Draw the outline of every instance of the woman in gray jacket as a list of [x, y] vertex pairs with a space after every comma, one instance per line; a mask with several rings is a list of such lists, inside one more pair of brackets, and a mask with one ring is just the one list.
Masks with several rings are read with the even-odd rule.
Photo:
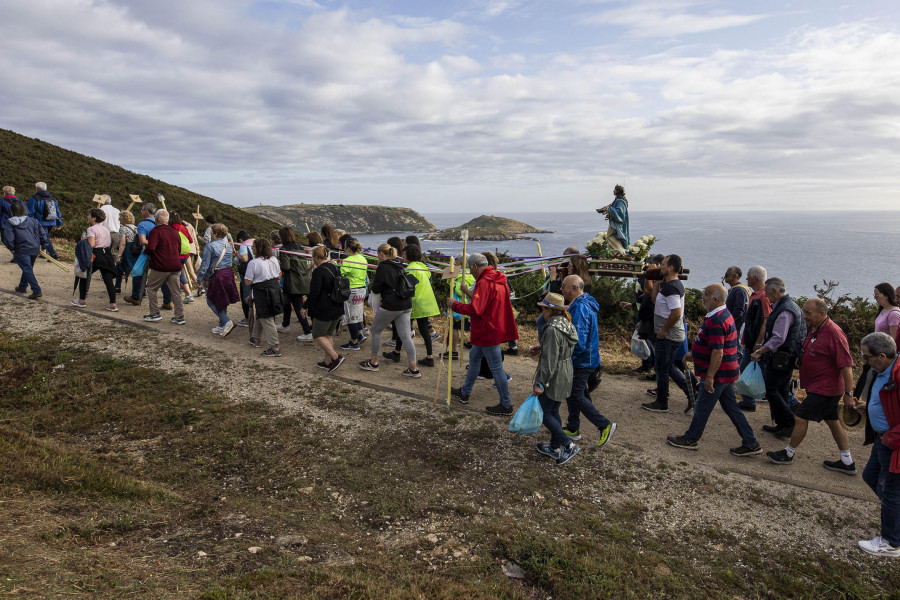
[[579, 451], [579, 447], [573, 443], [563, 430], [559, 413], [560, 404], [569, 395], [572, 386], [573, 370], [571, 357], [578, 340], [577, 330], [573, 325], [562, 295], [555, 293], [550, 293], [537, 303], [547, 324], [540, 339], [540, 357], [533, 381], [533, 394], [538, 397], [543, 413], [543, 424], [551, 433], [551, 442], [536, 445], [538, 452], [554, 459], [558, 466], [565, 464]]

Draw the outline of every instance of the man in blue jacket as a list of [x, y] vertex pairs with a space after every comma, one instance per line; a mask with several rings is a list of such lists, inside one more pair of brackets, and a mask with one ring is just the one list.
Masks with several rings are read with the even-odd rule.
[[50, 228], [60, 228], [62, 224], [61, 218], [61, 214], [58, 201], [47, 191], [47, 184], [43, 182], [39, 182], [35, 184], [36, 192], [29, 200], [27, 207], [29, 216], [36, 220], [43, 229], [47, 238], [46, 249], [48, 254], [53, 258], [58, 260], [59, 257], [55, 249], [50, 241]]
[[10, 207], [11, 216], [3, 227], [3, 242], [13, 255], [13, 260], [23, 272], [15, 292], [25, 293], [29, 284], [33, 293], [27, 298], [35, 300], [42, 296], [41, 290], [33, 271], [33, 266], [36, 260], [40, 249], [47, 247], [49, 240], [44, 230], [35, 219], [26, 216], [26, 207], [19, 202]]
[[618, 426], [599, 413], [586, 393], [588, 379], [601, 365], [597, 316], [600, 304], [590, 295], [584, 293], [584, 281], [577, 275], [569, 275], [563, 281], [561, 291], [568, 305], [568, 310], [578, 335], [578, 341], [574, 348], [572, 357], [573, 375], [572, 389], [567, 399], [568, 415], [567, 425], [563, 430], [569, 437], [577, 441], [582, 437], [579, 432], [581, 412], [600, 432], [599, 447], [603, 447], [609, 440]]

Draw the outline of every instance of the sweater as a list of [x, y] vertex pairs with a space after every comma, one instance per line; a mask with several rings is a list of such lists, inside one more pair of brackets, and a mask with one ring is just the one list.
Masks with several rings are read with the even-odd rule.
[[170, 225], [157, 225], [148, 233], [148, 243], [145, 249], [151, 270], [162, 272], [180, 272], [182, 268], [180, 260], [181, 238], [177, 229]]

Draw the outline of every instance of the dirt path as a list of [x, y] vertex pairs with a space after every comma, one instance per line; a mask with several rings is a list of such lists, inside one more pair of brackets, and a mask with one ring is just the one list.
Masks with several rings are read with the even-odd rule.
[[[72, 276], [41, 259], [34, 267], [44, 295], [41, 301], [29, 302], [13, 291], [20, 274], [5, 248], [0, 253], [0, 302], [4, 304], [0, 324], [6, 329], [44, 335], [61, 335], [73, 341], [110, 343], [108, 349], [142, 357], [171, 371], [186, 368], [199, 375], [225, 352], [233, 365], [241, 364], [254, 372], [270, 372], [282, 391], [270, 400], [289, 407], [296, 404], [289, 391], [299, 384], [315, 386], [328, 381], [352, 384], [352, 394], [369, 394], [371, 390], [432, 402], [439, 368], [422, 368], [423, 377], [417, 380], [401, 376], [406, 358], [395, 364], [382, 358], [379, 373], [362, 372], [356, 364], [369, 355], [369, 343], [361, 352], [344, 352], [348, 360], [331, 376], [314, 366], [323, 356], [314, 344], [296, 341], [300, 326], [294, 322], [291, 334], [281, 334], [282, 358], [264, 358], [248, 344], [249, 332], [241, 327], [225, 338], [210, 333], [217, 321], [203, 299], [185, 306], [187, 324], [181, 327], [168, 322], [171, 312], [163, 311], [164, 321], [146, 324], [141, 318], [147, 311], [147, 302], [138, 308], [120, 301], [118, 313], [107, 313], [103, 283], [93, 280], [85, 309], [70, 307]], [[639, 404], [650, 399], [644, 390], [656, 384], [635, 377], [607, 374], [593, 396], [598, 409], [619, 426], [610, 450], [626, 448], [643, 456], [648, 465], [663, 461], [707, 467], [723, 473], [733, 473], [875, 503], [876, 499], [858, 476], [850, 477], [823, 469], [822, 460], [837, 458], [837, 450], [825, 425], [813, 424], [792, 466], [772, 466], [764, 455], [740, 459], [729, 454], [728, 448], [741, 443], [733, 427], [720, 408], [714, 410], [698, 451], [679, 450], [666, 445], [665, 435], [684, 433], [691, 420], [682, 411], [686, 403], [682, 393], [672, 385], [672, 412], [663, 415], [642, 410]], [[480, 412], [488, 405], [498, 402], [490, 381], [478, 381], [469, 404], [464, 406], [454, 400], [450, 408], [446, 406], [446, 367], [434, 410]], [[509, 386], [515, 406], [528, 396], [535, 360], [524, 356], [506, 358], [505, 367], [513, 378]], [[747, 416], [764, 450], [780, 450], [786, 442], [762, 431], [761, 425], [770, 423], [767, 404], [760, 404], [760, 410]], [[594, 447], [598, 431], [582, 419], [582, 447], [594, 449], [579, 458], [579, 462], [602, 460]], [[239, 380], [224, 381], [217, 377], [216, 383], [228, 389], [235, 399], [256, 397], [257, 386], [248, 386]], [[851, 448], [860, 473], [870, 452], [862, 446], [862, 431], [850, 433]], [[465, 363], [453, 362], [453, 386], [462, 384]], [[415, 338], [418, 356], [424, 356], [424, 348], [419, 337]], [[125, 337], [144, 342], [129, 349]], [[230, 307], [232, 318], [241, 314], [239, 305]], [[111, 327], [112, 322], [126, 327]]]

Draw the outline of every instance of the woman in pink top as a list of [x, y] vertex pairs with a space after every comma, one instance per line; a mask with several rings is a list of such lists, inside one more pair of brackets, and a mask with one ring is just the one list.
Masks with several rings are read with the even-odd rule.
[[88, 212], [88, 222], [89, 226], [86, 233], [86, 238], [93, 249], [93, 258], [86, 277], [78, 279], [79, 299], [72, 299], [71, 304], [77, 307], [84, 307], [92, 273], [99, 270], [108, 294], [109, 302], [107, 310], [117, 312], [115, 285], [116, 268], [115, 259], [110, 249], [111, 239], [109, 230], [101, 224], [106, 219], [106, 213], [95, 207]]
[[897, 306], [894, 287], [888, 283], [879, 283], [874, 290], [874, 298], [879, 307], [879, 311], [876, 317], [875, 324], [875, 332], [879, 332], [886, 333], [895, 339], [900, 322], [900, 307]]

